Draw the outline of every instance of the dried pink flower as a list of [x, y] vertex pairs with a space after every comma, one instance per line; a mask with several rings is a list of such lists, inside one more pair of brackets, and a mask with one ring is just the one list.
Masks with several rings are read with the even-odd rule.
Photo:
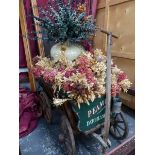
[[33, 70], [31, 70], [35, 77], [37, 78], [41, 77], [44, 72], [44, 69], [39, 66], [36, 66], [31, 69]]
[[65, 68], [66, 67], [62, 66], [58, 69], [58, 71], [63, 72], [64, 72]]
[[64, 91], [68, 92], [73, 90], [73, 86], [72, 88], [71, 83], [67, 82], [66, 81], [63, 85], [63, 87]]
[[84, 55], [81, 56], [80, 55], [76, 62], [78, 66], [79, 65], [81, 67], [89, 67], [90, 66], [90, 62], [88, 58]]
[[85, 72], [88, 83], [92, 83], [95, 84], [96, 82], [97, 81], [93, 78], [95, 77], [94, 74], [91, 69], [87, 68], [89, 69], [86, 69], [86, 74]]
[[76, 69], [72, 68], [71, 68], [67, 70], [66, 69], [65, 76], [67, 78], [68, 78], [73, 75], [73, 72], [75, 74], [76, 73]]
[[118, 84], [113, 84], [111, 90], [111, 95], [114, 97], [119, 94], [120, 94], [121, 88], [122, 87]]
[[122, 71], [118, 74], [118, 82], [122, 82], [120, 81], [127, 79], [127, 75]]
[[57, 70], [53, 69], [54, 70], [48, 70], [44, 72], [43, 77], [45, 81], [49, 82], [53, 82], [57, 73]]

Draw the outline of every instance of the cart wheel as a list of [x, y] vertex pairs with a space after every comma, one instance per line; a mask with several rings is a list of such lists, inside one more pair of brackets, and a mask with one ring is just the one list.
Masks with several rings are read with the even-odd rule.
[[40, 100], [41, 108], [42, 106], [43, 115], [47, 122], [50, 123], [51, 121], [51, 115], [52, 117], [51, 111], [51, 107], [50, 102], [45, 92], [40, 92], [39, 96]]
[[118, 113], [117, 112], [115, 116], [111, 118], [110, 131], [111, 135], [118, 140], [122, 140], [127, 137], [128, 133], [128, 125], [122, 112]]
[[59, 135], [59, 139], [61, 143], [62, 142], [64, 144], [66, 151], [67, 155], [76, 155], [76, 149], [74, 137], [73, 131], [69, 122], [68, 117], [67, 119], [66, 115], [63, 115], [61, 119], [61, 126], [62, 134]]

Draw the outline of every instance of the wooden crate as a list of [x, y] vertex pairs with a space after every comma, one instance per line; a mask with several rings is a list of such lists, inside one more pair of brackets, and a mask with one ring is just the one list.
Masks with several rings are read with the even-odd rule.
[[[97, 25], [109, 31], [111, 31], [119, 36], [119, 39], [113, 39], [113, 42], [112, 55], [114, 63], [118, 65], [118, 67], [126, 72], [129, 78], [133, 84], [132, 85], [133, 89], [135, 86], [135, 1], [133, 0], [99, 0], [97, 12]], [[107, 40], [106, 36], [101, 33], [102, 32], [97, 32], [97, 34], [95, 38], [95, 44], [96, 48], [101, 48], [104, 52], [106, 49], [106, 40]], [[122, 93], [122, 97], [124, 100], [124, 104], [134, 109], [135, 107], [135, 103], [134, 96]]]

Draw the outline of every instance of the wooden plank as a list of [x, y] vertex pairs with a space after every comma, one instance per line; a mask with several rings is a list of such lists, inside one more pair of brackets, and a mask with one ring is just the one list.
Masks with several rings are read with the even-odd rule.
[[112, 51], [112, 56], [118, 57], [121, 58], [129, 59], [134, 60], [135, 59], [135, 55], [134, 52], [123, 53], [118, 51]]
[[128, 77], [131, 81], [132, 83], [136, 82], [134, 81], [135, 75], [135, 60], [133, 59], [127, 59], [119, 57], [112, 57], [114, 64], [117, 64], [118, 67], [126, 73]]
[[130, 88], [129, 90], [128, 88], [127, 94], [134, 96], [135, 96], [135, 89], [134, 88]]
[[110, 6], [116, 5], [119, 4], [130, 1], [134, 1], [132, 0], [110, 0], [109, 5]]
[[[30, 86], [32, 91], [36, 91], [36, 88], [35, 79], [33, 75], [30, 70], [32, 66], [32, 60], [30, 48], [29, 41], [26, 37], [23, 37], [23, 41], [24, 45], [25, 53], [27, 65], [29, 71], [28, 71]], [[23, 3], [23, 0], [20, 0], [19, 3], [19, 15], [21, 26], [22, 35], [25, 36], [23, 35], [28, 34], [27, 26], [26, 22], [26, 18], [24, 17], [26, 17]]]
[[125, 155], [130, 154], [131, 151], [135, 149], [135, 136], [133, 136], [129, 138], [122, 143], [118, 146], [114, 148], [114, 149], [107, 153], [105, 154], [108, 155]]
[[[133, 0], [110, 0], [109, 2], [109, 6], [111, 6], [119, 4], [130, 1], [135, 1]], [[101, 0], [100, 0], [98, 4], [98, 5], [97, 9], [101, 9], [106, 7], [106, 5], [105, 1]]]
[[97, 9], [100, 9], [105, 8], [106, 5], [105, 0], [99, 0], [98, 4]]
[[[111, 31], [119, 35], [119, 39], [113, 39], [112, 55], [113, 57], [114, 63], [122, 70], [126, 73], [129, 79], [133, 84], [132, 83], [133, 88], [135, 84], [135, 25], [135, 1], [133, 0], [109, 0], [109, 10], [107, 9], [106, 4], [106, 0], [99, 0], [98, 4], [97, 17], [97, 25], [104, 28], [108, 28], [108, 31]], [[97, 36], [95, 38], [95, 48], [100, 48], [105, 52], [107, 48], [103, 45], [106, 45], [107, 41], [106, 36], [101, 33], [102, 32], [97, 32]], [[126, 98], [127, 94], [124, 98], [128, 101], [127, 104], [129, 104], [129, 107], [134, 107], [134, 99], [132, 96], [128, 95]]]
[[[97, 30], [96, 35], [94, 39], [94, 44], [96, 49], [97, 48], [104, 50], [102, 49], [105, 49], [105, 42], [104, 44], [105, 40], [104, 41], [105, 34], [101, 33], [103, 32], [98, 31]], [[104, 9], [97, 10], [97, 14], [96, 19], [97, 26], [103, 28], [104, 26], [105, 11], [105, 7]]]
[[120, 58], [118, 57], [113, 57], [113, 61], [115, 65], [116, 64], [118, 67], [119, 68], [124, 71], [127, 75], [128, 79], [132, 82], [132, 86], [130, 87], [135, 87], [135, 60], [131, 59]]
[[131, 108], [131, 109], [135, 109], [135, 96], [130, 95], [125, 93], [121, 93], [122, 103], [127, 106]]
[[[45, 55], [44, 47], [43, 43], [44, 42], [40, 39], [38, 41], [37, 39], [38, 45], [38, 47], [40, 56], [44, 57]], [[37, 4], [36, 0], [31, 0], [32, 10], [33, 11], [33, 15], [38, 17], [39, 15]], [[42, 31], [41, 30], [41, 29], [39, 25], [37, 25], [35, 20], [34, 19], [35, 27], [36, 32]], [[42, 34], [39, 33], [38, 36], [39, 38], [43, 38], [42, 37]]]
[[134, 1], [127, 1], [129, 2], [119, 4], [112, 7], [110, 7], [109, 26], [109, 30], [113, 31], [111, 32], [116, 32], [120, 35], [119, 39], [113, 39], [113, 41], [112, 56], [113, 56], [131, 59], [135, 59], [135, 21], [134, 17], [135, 11], [135, 6]]

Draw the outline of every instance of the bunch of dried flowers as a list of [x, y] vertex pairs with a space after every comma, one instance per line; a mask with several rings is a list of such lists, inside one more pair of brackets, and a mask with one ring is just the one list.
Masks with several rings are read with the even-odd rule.
[[[62, 90], [67, 94], [68, 98], [76, 101], [80, 109], [80, 103], [85, 103], [89, 104], [90, 100], [91, 101], [93, 102], [95, 98], [105, 95], [106, 75], [106, 56], [104, 56], [101, 50], [97, 49], [92, 53], [88, 52], [83, 53], [74, 61], [70, 61], [66, 59], [64, 54], [62, 50], [62, 54], [59, 59], [60, 60], [55, 61], [51, 60], [48, 58], [37, 57], [37, 61], [34, 66], [33, 71], [34, 75], [37, 77], [42, 77], [46, 82], [51, 83], [54, 92]], [[114, 96], [118, 95], [121, 91], [122, 89], [125, 93], [127, 91], [131, 84], [131, 82], [127, 79], [127, 75], [122, 71], [115, 65], [114, 65], [112, 61], [112, 94], [110, 95]]]

